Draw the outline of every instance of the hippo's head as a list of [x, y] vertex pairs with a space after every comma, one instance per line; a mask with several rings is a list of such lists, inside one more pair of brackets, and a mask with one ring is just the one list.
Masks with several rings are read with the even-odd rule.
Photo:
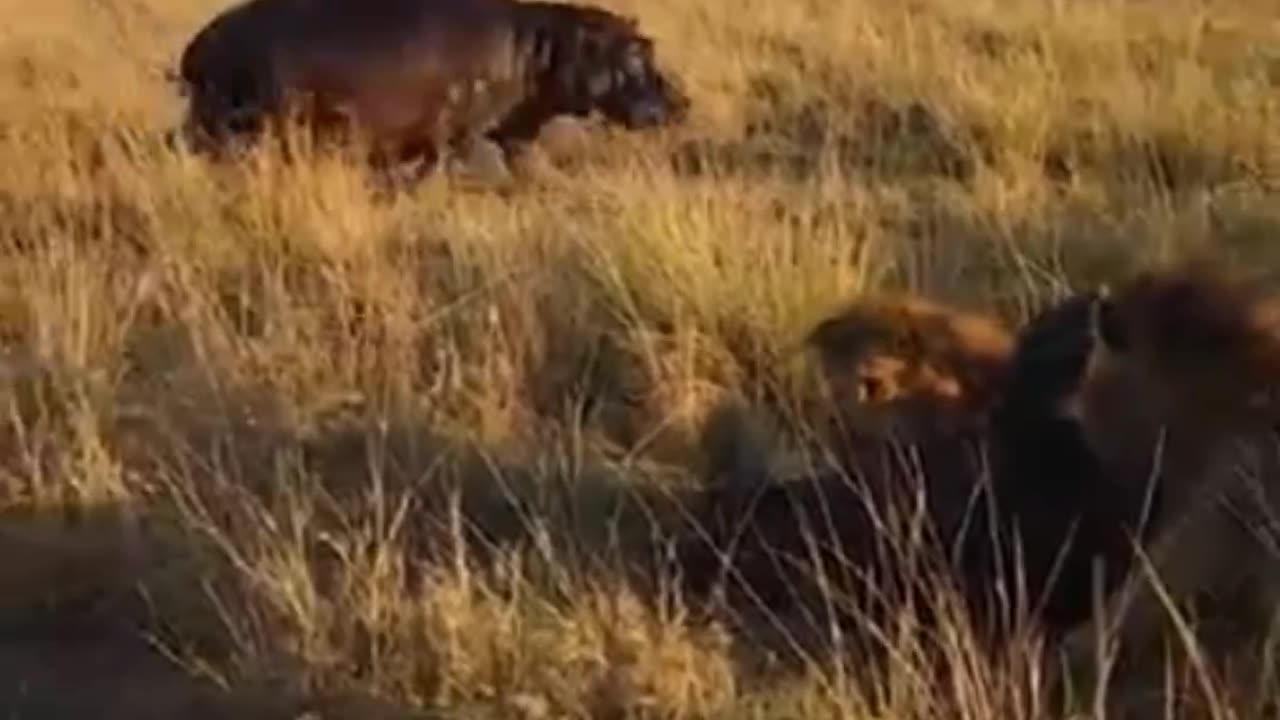
[[653, 41], [639, 32], [634, 21], [596, 8], [572, 7], [573, 15], [560, 17], [571, 27], [560, 26], [559, 45], [553, 63], [559, 94], [567, 112], [581, 116], [597, 110], [609, 120], [630, 129], [637, 129], [681, 122], [689, 110], [690, 100], [656, 65]]
[[607, 49], [602, 62], [588, 69], [585, 86], [592, 105], [610, 120], [631, 129], [662, 125], [683, 120], [690, 106], [690, 100], [656, 67], [652, 41], [642, 37], [631, 37]]

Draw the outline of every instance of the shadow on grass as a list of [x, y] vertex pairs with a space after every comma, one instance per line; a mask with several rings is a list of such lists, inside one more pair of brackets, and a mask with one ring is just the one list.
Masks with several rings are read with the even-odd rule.
[[[214, 637], [198, 655], [231, 654], [241, 683], [272, 668], [295, 671], [317, 688], [364, 687], [425, 703], [452, 684], [447, 637], [420, 634], [479, 624], [472, 633], [492, 632], [491, 602], [516, 618], [501, 640], [519, 666], [550, 652], [534, 631], [548, 613], [587, 627], [600, 619], [592, 597], [634, 597], [646, 610], [604, 632], [635, 633], [648, 622], [690, 633], [729, 631], [735, 672], [762, 684], [842, 668], [870, 694], [895, 662], [940, 669], [963, 660], [929, 619], [931, 612], [956, 620], [957, 600], [931, 570], [930, 545], [892, 546], [877, 522], [897, 523], [890, 532], [925, 532], [908, 517], [893, 519], [845, 475], [819, 468], [816, 475], [768, 486], [760, 498], [737, 496], [702, 482], [690, 468], [611, 460], [590, 450], [582, 439], [549, 431], [534, 442], [484, 448], [412, 419], [393, 421], [349, 411], [315, 425], [305, 437], [225, 417], [217, 429], [184, 427], [179, 417], [143, 431], [152, 439], [154, 472], [171, 491], [184, 541], [208, 554], [200, 566], [216, 583], [221, 631], [195, 627], [180, 586], [169, 600], [169, 636], [190, 643], [203, 632]], [[734, 576], [720, 594], [719, 547], [728, 526], [745, 519], [753, 532], [733, 554]], [[451, 703], [480, 702], [473, 688], [454, 688]], [[529, 691], [522, 671], [512, 671], [512, 696]]]
[[[0, 687], [0, 704], [8, 716], [46, 720], [92, 717], [143, 720], [187, 717], [193, 720], [287, 720], [317, 709], [329, 718], [426, 718], [358, 693], [308, 693], [281, 683], [244, 684], [228, 689], [166, 650], [164, 614], [180, 609], [172, 603], [179, 600], [185, 613], [197, 610], [210, 622], [216, 609], [202, 603], [198, 589], [203, 578], [193, 565], [192, 548], [181, 535], [167, 531], [132, 507], [106, 506], [74, 511], [9, 511], [0, 516]], [[156, 600], [167, 605], [157, 611]]]

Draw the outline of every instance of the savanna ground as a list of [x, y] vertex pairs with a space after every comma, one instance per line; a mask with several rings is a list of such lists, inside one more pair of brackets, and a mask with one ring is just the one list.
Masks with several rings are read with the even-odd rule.
[[223, 3], [219, 0], [0, 0], [7, 21], [0, 31], [0, 332], [4, 342], [0, 560], [0, 707], [4, 717], [295, 717], [308, 703], [327, 717], [1041, 717], [1044, 682], [1031, 667], [970, 665], [939, 682], [899, 661], [877, 694], [859, 688], [857, 667], [816, 662], [796, 672], [771, 669], [763, 650], [652, 596], [633, 567], [665, 566], [653, 527], [679, 517], [675, 491], [698, 480], [697, 425], [724, 388], [743, 389], [781, 408], [806, 388], [805, 364], [788, 353], [805, 328], [838, 302], [866, 291], [904, 287], [1020, 320], [1054, 296], [1199, 247], [1264, 272], [1280, 263], [1280, 7], [1257, 0], [912, 0], [614, 0], [607, 5], [637, 14], [697, 103], [686, 128], [635, 137], [588, 128], [513, 187], [478, 187], [441, 179], [392, 195], [336, 159], [288, 167], [266, 155], [221, 168], [167, 148], [162, 135], [178, 121], [180, 101], [165, 78], [184, 40]]

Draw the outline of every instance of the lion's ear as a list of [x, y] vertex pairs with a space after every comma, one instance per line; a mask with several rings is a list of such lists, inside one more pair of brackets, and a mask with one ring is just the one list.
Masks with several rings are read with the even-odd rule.
[[840, 341], [842, 333], [842, 316], [836, 315], [825, 319], [815, 325], [804, 337], [803, 344], [807, 347], [820, 350], [826, 350], [836, 345]]
[[1112, 352], [1125, 352], [1129, 346], [1127, 329], [1120, 320], [1118, 309], [1110, 294], [1109, 288], [1104, 287], [1100, 288], [1091, 306], [1090, 315], [1090, 332], [1097, 349]]
[[1084, 406], [1083, 401], [1079, 392], [1072, 392], [1059, 399], [1054, 407], [1059, 418], [1081, 422], [1084, 420]]
[[1090, 340], [1096, 346], [1106, 345], [1102, 330], [1102, 306], [1105, 301], [1105, 297], [1104, 293], [1100, 291], [1089, 303], [1088, 316], [1088, 324]]
[[[1085, 384], [1092, 377], [1117, 359], [1117, 355], [1123, 352], [1124, 345], [1121, 341], [1121, 330], [1116, 313], [1116, 308], [1106, 292], [1097, 293], [1090, 304], [1089, 328], [1091, 349], [1088, 354], [1084, 371]], [[1059, 408], [1063, 415], [1070, 417], [1074, 413], [1078, 415], [1080, 407], [1070, 408]]]

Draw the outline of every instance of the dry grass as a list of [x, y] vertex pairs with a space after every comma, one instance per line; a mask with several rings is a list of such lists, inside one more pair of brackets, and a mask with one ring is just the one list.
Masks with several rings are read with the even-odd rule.
[[1048, 699], [1026, 648], [997, 663], [973, 662], [957, 629], [953, 669], [934, 678], [901, 654], [877, 692], [857, 684], [859, 668], [817, 663], [791, 674], [670, 603], [651, 604], [642, 568], [660, 562], [645, 507], [662, 523], [675, 516], [668, 495], [697, 468], [694, 432], [707, 408], [727, 386], [796, 394], [799, 380], [775, 362], [821, 314], [867, 288], [899, 287], [994, 309], [1015, 321], [1065, 288], [1125, 274], [1130, 268], [1206, 245], [1237, 262], [1276, 268], [1280, 218], [1280, 10], [1251, 0], [982, 0], [610, 1], [640, 17], [697, 102], [688, 127], [640, 137], [596, 131], [598, 142], [517, 187], [495, 192], [436, 181], [391, 197], [336, 159], [287, 166], [267, 155], [223, 168], [166, 149], [162, 138], [181, 108], [163, 77], [183, 42], [221, 1], [0, 0], [8, 24], [0, 32], [0, 324], [4, 355], [2, 625], [27, 625], [47, 609], [111, 600], [112, 615], [142, 622], [174, 653], [236, 691], [270, 685], [304, 693], [365, 692], [402, 709], [451, 709], [466, 717], [1041, 717]]

